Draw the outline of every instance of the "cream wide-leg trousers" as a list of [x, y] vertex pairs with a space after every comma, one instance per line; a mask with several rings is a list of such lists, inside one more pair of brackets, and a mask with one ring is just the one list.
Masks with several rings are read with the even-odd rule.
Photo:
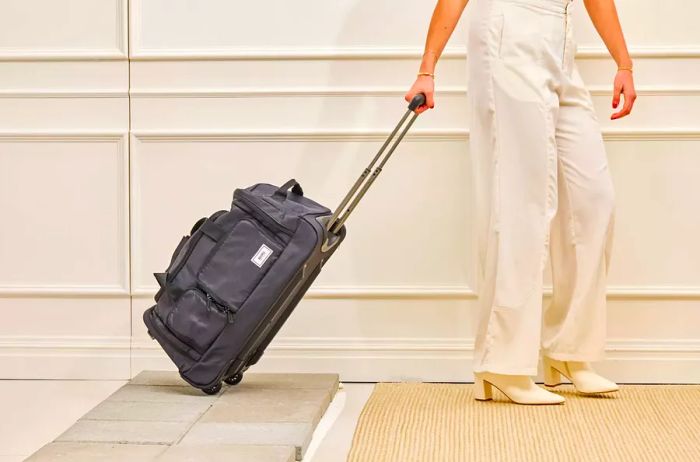
[[[537, 375], [540, 349], [551, 358], [562, 360], [597, 361], [603, 359], [606, 330], [606, 306], [605, 283], [610, 257], [614, 218], [614, 192], [601, 133], [589, 94], [573, 61], [576, 49], [571, 30], [570, 0], [471, 0], [468, 47], [468, 95], [470, 111], [470, 145], [474, 186], [479, 314], [473, 365], [474, 372], [486, 371], [503, 374]], [[551, 257], [553, 297], [543, 310], [542, 285], [548, 253]]]

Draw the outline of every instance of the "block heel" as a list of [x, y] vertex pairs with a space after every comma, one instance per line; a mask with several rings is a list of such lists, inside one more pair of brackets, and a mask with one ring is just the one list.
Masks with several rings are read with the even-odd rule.
[[593, 394], [614, 392], [619, 390], [619, 386], [615, 382], [608, 380], [594, 372], [588, 363], [583, 361], [564, 361], [551, 358], [545, 355], [543, 358], [544, 374], [544, 384], [548, 387], [553, 387], [562, 384], [562, 376], [566, 377], [573, 385], [577, 392], [584, 394]]
[[507, 397], [511, 401], [518, 404], [559, 404], [564, 402], [564, 398], [556, 394], [545, 390], [534, 383], [531, 378], [525, 375], [514, 375], [498, 374], [487, 372], [479, 372], [475, 374], [474, 393], [474, 399], [481, 401], [489, 401], [493, 400], [493, 388], [497, 389]]
[[475, 399], [483, 401], [492, 400], [493, 393], [492, 389], [492, 385], [488, 382], [479, 377], [475, 377], [474, 389], [474, 393]]
[[562, 384], [561, 373], [556, 369], [550, 365], [545, 361], [544, 374], [544, 385], [548, 387], [554, 387]]

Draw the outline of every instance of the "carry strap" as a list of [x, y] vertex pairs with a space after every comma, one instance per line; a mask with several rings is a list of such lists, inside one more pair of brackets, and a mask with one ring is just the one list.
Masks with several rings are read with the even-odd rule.
[[210, 238], [214, 241], [217, 242], [223, 237], [226, 232], [224, 228], [217, 223], [208, 219], [209, 220], [204, 221], [198, 229], [204, 234]]
[[[385, 156], [373, 172], [371, 170], [380, 158], [410, 114], [421, 105], [425, 104], [426, 96], [422, 92], [415, 95], [410, 103], [406, 112], [373, 159], [361, 174], [351, 189], [343, 199], [327, 223], [326, 228], [329, 232], [336, 234], [363, 197], [376, 178], [381, 172], [384, 165], [397, 147], [412, 125], [419, 114], [415, 112], [408, 123], [402, 131]], [[344, 214], [340, 217], [340, 212], [346, 207]]]
[[292, 188], [292, 192], [297, 195], [303, 196], [303, 190], [300, 184], [294, 179], [290, 179], [283, 185], [276, 190], [273, 194], [273, 196], [278, 196], [283, 199], [285, 198], [290, 187]]

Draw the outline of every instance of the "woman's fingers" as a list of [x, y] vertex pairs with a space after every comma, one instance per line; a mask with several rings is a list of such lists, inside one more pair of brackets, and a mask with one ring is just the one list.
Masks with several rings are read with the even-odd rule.
[[617, 108], [619, 105], [621, 95], [624, 99], [624, 103], [622, 108], [618, 112], [614, 112], [611, 116], [612, 121], [626, 116], [630, 114], [636, 98], [636, 93], [631, 72], [627, 72], [627, 70], [619, 70], [615, 77], [614, 83], [613, 102], [612, 100], [613, 108]]
[[432, 81], [427, 81], [429, 80], [419, 78], [405, 95], [405, 100], [410, 103], [417, 94], [422, 93], [426, 96], [426, 102], [413, 111], [418, 114], [435, 107], [434, 99], [434, 87]]
[[622, 109], [611, 116], [612, 120], [618, 119], [626, 116], [630, 114], [636, 99], [636, 92], [633, 90], [628, 90], [625, 88], [623, 88], [622, 93], [624, 97], [624, 104]]
[[622, 88], [622, 85], [616, 80], [615, 84], [614, 85], [614, 92], [612, 102], [612, 108], [615, 109], [618, 107], [620, 101], [620, 97]]

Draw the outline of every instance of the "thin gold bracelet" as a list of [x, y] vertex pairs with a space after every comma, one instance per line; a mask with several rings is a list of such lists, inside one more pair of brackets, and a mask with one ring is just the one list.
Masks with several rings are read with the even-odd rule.
[[424, 75], [429, 76], [433, 78], [435, 77], [433, 73], [425, 72], [419, 72], [418, 71], [417, 76], [421, 76]]
[[627, 70], [631, 72], [633, 72], [633, 70], [631, 66], [629, 67], [618, 67], [618, 71]]

